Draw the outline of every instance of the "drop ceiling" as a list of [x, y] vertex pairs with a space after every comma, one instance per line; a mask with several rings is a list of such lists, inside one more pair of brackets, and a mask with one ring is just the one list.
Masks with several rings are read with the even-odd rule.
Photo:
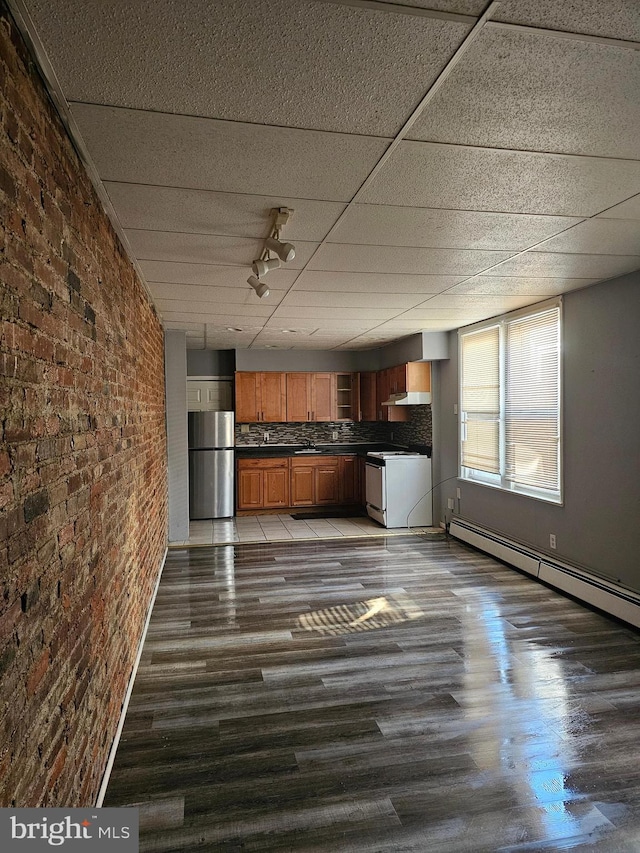
[[[11, 8], [31, 39], [43, 69], [129, 253], [144, 279], [166, 328], [184, 330], [191, 348], [367, 349], [422, 331], [448, 330], [640, 268], [640, 4], [635, 0], [510, 0], [489, 4], [472, 0], [215, 0], [100, 0], [11, 0]], [[270, 209], [284, 206], [294, 210], [282, 237], [296, 245], [296, 259], [268, 275], [271, 296], [260, 300], [245, 281], [270, 229]]]

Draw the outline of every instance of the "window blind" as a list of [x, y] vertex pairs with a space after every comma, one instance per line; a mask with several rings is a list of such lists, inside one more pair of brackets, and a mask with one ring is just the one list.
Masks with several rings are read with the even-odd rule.
[[461, 447], [462, 465], [495, 474], [499, 471], [499, 425], [500, 403], [499, 362], [499, 327], [495, 326], [464, 335], [462, 345], [462, 374], [463, 380], [461, 392], [462, 442]]
[[505, 421], [505, 477], [510, 481], [543, 489], [555, 490], [559, 488], [559, 441], [560, 435], [559, 308], [549, 310], [507, 322], [506, 331]]
[[557, 502], [561, 499], [561, 303], [558, 299], [530, 313], [521, 311], [480, 325], [460, 334], [460, 455], [461, 477]]

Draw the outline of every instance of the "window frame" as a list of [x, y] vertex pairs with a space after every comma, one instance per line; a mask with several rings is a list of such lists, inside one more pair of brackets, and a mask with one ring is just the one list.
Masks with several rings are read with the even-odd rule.
[[[563, 299], [559, 296], [458, 329], [458, 477], [463, 481], [496, 489], [511, 494], [527, 497], [556, 505], [564, 505], [563, 445]], [[555, 307], [558, 311], [558, 366], [557, 371], [558, 393], [558, 418], [557, 489], [550, 490], [517, 482], [507, 478], [506, 465], [506, 401], [507, 327], [511, 322], [543, 313]], [[499, 473], [493, 473], [463, 465], [463, 450], [462, 446], [464, 429], [463, 388], [463, 338], [467, 335], [497, 326], [499, 330], [498, 358], [499, 393], [498, 446]]]

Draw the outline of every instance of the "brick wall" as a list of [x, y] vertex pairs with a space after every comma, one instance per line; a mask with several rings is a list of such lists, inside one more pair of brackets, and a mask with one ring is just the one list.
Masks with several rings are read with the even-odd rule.
[[162, 331], [160, 323], [117, 238], [47, 96], [4, 5], [0, 1], [0, 281], [0, 575], [3, 581], [0, 602], [0, 806], [89, 805], [95, 802], [166, 543], [167, 519]]

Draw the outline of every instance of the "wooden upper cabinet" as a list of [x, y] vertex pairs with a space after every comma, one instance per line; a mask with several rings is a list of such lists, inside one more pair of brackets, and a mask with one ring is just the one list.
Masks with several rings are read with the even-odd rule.
[[252, 372], [236, 372], [235, 377], [235, 403], [236, 421], [240, 423], [255, 422], [260, 420], [259, 382], [258, 378], [259, 374]]
[[311, 384], [310, 380], [311, 374], [307, 373], [297, 372], [295, 373], [286, 373], [286, 420], [289, 422], [305, 422], [311, 420]]
[[377, 404], [378, 420], [388, 422], [405, 422], [409, 420], [409, 408], [401, 406], [386, 406], [382, 405], [384, 401], [388, 400], [391, 393], [398, 393], [391, 390], [393, 381], [397, 381], [397, 375], [395, 368], [388, 368], [377, 372]]
[[312, 375], [312, 421], [331, 421], [336, 420], [336, 374], [332, 373], [317, 373]]
[[358, 421], [374, 421], [378, 420], [377, 411], [377, 376], [375, 371], [359, 373], [359, 386], [360, 404]]
[[287, 421], [293, 422], [318, 421], [331, 421], [336, 419], [336, 410], [335, 373], [311, 373], [297, 372], [286, 374], [286, 403]]
[[412, 362], [403, 366], [405, 370], [405, 387], [400, 390], [411, 392], [431, 392], [431, 362]]
[[235, 406], [237, 422], [286, 422], [286, 378], [284, 373], [276, 372], [243, 372], [235, 373], [235, 385], [236, 397]]

